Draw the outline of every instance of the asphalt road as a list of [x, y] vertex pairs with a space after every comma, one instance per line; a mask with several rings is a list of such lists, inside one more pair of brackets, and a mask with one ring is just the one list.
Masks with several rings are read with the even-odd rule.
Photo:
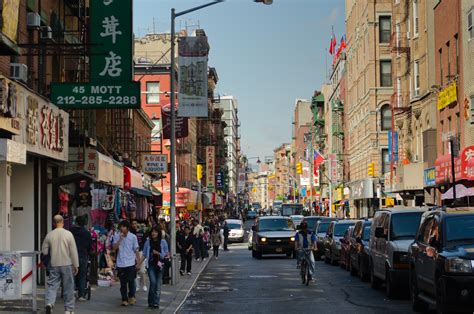
[[[363, 283], [339, 267], [327, 265], [323, 262], [316, 262], [316, 278], [308, 287], [301, 284], [295, 260], [277, 256], [264, 256], [262, 260], [253, 259], [245, 244], [232, 244], [229, 252], [221, 251], [219, 260], [212, 260], [205, 271], [201, 274], [194, 288], [179, 311], [181, 313], [206, 313], [210, 312], [227, 313], [290, 313], [308, 311], [315, 313], [412, 313], [410, 303], [408, 299], [390, 300], [386, 298], [383, 290], [377, 291], [371, 289], [368, 283]], [[247, 222], [245, 227], [249, 228], [251, 222]]]

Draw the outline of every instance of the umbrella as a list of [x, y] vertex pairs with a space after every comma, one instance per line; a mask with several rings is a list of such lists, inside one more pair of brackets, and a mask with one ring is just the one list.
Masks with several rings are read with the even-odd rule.
[[[456, 198], [460, 198], [470, 196], [474, 196], [474, 188], [468, 188], [462, 184], [456, 184]], [[452, 187], [442, 195], [442, 200], [453, 199], [453, 189]]]

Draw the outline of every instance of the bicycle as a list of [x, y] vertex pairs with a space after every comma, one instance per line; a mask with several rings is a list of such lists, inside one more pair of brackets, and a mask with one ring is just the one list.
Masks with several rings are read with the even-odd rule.
[[304, 249], [299, 251], [304, 254], [299, 256], [303, 256], [300, 267], [300, 272], [302, 280], [302, 284], [306, 284], [306, 286], [308, 286], [310, 281], [312, 280], [310, 272], [309, 258], [309, 254], [313, 254], [311, 249]]

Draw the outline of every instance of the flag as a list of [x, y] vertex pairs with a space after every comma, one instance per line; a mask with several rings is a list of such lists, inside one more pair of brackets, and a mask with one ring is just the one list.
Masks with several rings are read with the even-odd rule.
[[320, 165], [325, 159], [316, 149], [314, 152], [313, 166], [314, 174], [316, 175]]
[[333, 32], [332, 37], [330, 41], [329, 53], [332, 55], [335, 53], [336, 46], [337, 44], [336, 39], [334, 34]]
[[334, 64], [335, 62], [338, 58], [339, 56], [346, 47], [345, 36], [344, 34], [341, 38], [340, 44], [334, 59]]

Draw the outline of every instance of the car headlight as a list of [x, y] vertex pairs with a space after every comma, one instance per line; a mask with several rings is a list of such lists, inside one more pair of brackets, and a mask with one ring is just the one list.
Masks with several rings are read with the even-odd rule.
[[456, 273], [469, 273], [473, 271], [473, 268], [471, 260], [456, 258], [450, 258], [452, 259], [447, 259], [445, 265], [445, 269], [447, 272]]
[[292, 242], [296, 241], [295, 240], [295, 237], [291, 237], [290, 240]]
[[260, 242], [264, 243], [267, 242], [267, 238], [263, 237], [261, 239], [260, 237]]

